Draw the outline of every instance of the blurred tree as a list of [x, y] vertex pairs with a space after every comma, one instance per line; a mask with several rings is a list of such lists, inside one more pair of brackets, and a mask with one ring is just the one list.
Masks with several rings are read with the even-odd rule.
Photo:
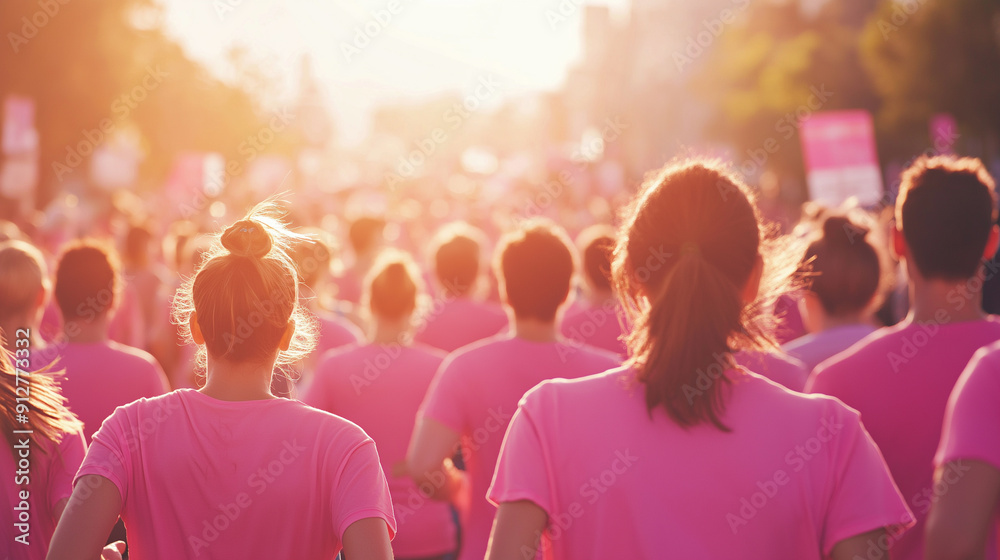
[[101, 141], [118, 130], [134, 126], [141, 134], [147, 156], [141, 170], [142, 178], [154, 184], [163, 178], [177, 153], [185, 150], [214, 150], [230, 157], [240, 157], [240, 144], [270, 121], [270, 115], [261, 114], [247, 89], [220, 81], [186, 54], [162, 29], [162, 9], [155, 0], [40, 0], [36, 2], [0, 2], [0, 29], [7, 44], [0, 48], [0, 100], [8, 93], [27, 95], [36, 102], [36, 123], [40, 137], [40, 202], [44, 203], [67, 180], [87, 181], [88, 156]]
[[886, 154], [904, 158], [926, 149], [930, 142], [927, 130], [928, 119], [933, 113], [946, 112], [954, 114], [963, 132], [994, 142], [1000, 129], [1000, 33], [1000, 0], [884, 0], [869, 19], [861, 40], [863, 60], [883, 104], [877, 118], [878, 124], [893, 140], [886, 150], [900, 153]]
[[743, 22], [721, 36], [692, 85], [698, 95], [708, 99], [717, 108], [709, 133], [722, 141], [733, 143], [737, 149], [736, 164], [747, 174], [753, 175], [769, 168], [781, 176], [797, 178], [800, 184], [804, 183], [804, 172], [798, 133], [801, 119], [816, 111], [849, 108], [877, 109], [878, 100], [864, 71], [857, 45], [858, 17], [854, 12], [844, 13], [842, 3], [828, 2], [816, 17], [804, 16], [795, 2], [758, 4], [751, 9]]

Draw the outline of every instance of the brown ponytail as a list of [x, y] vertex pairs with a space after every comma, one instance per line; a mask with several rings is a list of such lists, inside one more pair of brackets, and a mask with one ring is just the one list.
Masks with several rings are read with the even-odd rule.
[[645, 388], [646, 402], [650, 412], [661, 405], [674, 421], [687, 428], [707, 421], [722, 430], [729, 431], [723, 421], [724, 403], [721, 387], [731, 381], [719, 374], [706, 390], [697, 381], [714, 367], [720, 372], [735, 366], [730, 353], [737, 349], [765, 347], [773, 342], [765, 329], [767, 323], [756, 318], [763, 303], [745, 304], [741, 297], [761, 254], [763, 233], [747, 188], [734, 176], [713, 162], [692, 162], [668, 167], [646, 183], [626, 214], [614, 252], [612, 271], [614, 285], [634, 325], [627, 339], [631, 364]]
[[[15, 430], [31, 430], [27, 437], [37, 447], [40, 440], [59, 442], [66, 433], [82, 430], [82, 425], [73, 413], [66, 408], [64, 399], [59, 390], [56, 380], [61, 373], [51, 371], [51, 366], [38, 371], [31, 372], [18, 383], [14, 365], [16, 361], [14, 355], [0, 346], [0, 429], [4, 430], [5, 437], [12, 451], [20, 436], [14, 433]], [[18, 398], [27, 394], [29, 398], [26, 407], [27, 422], [18, 422]], [[6, 335], [0, 331], [0, 337]], [[43, 453], [45, 448], [39, 448]]]

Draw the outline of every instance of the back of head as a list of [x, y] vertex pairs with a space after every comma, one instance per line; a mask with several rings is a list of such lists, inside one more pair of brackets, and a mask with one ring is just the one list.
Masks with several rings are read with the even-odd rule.
[[[625, 308], [635, 324], [627, 340], [631, 362], [644, 386], [649, 413], [662, 406], [673, 420], [685, 428], [707, 421], [724, 430], [721, 386], [729, 380], [721, 373], [733, 365], [729, 352], [738, 348], [755, 347], [768, 338], [751, 316], [755, 307], [743, 301], [744, 292], [759, 262], [762, 236], [755, 207], [741, 181], [716, 163], [695, 161], [669, 166], [647, 181], [626, 213], [614, 252], [613, 281]], [[706, 391], [695, 380], [707, 374], [717, 379]]]
[[366, 278], [364, 300], [374, 317], [379, 320], [396, 321], [407, 318], [416, 310], [418, 299], [423, 292], [423, 286], [419, 270], [411, 257], [400, 251], [390, 250], [382, 253]]
[[305, 234], [305, 238], [294, 244], [290, 251], [289, 256], [295, 264], [297, 272], [302, 283], [310, 287], [315, 287], [323, 272], [329, 270], [333, 259], [333, 241], [328, 233], [322, 230], [311, 228], [304, 228], [300, 233]]
[[802, 262], [811, 279], [809, 290], [817, 296], [826, 313], [834, 317], [845, 316], [863, 311], [875, 306], [881, 282], [881, 258], [877, 249], [868, 241], [869, 229], [845, 216], [832, 215], [825, 218], [817, 237], [808, 245]]
[[615, 243], [615, 233], [612, 227], [602, 224], [588, 227], [578, 235], [576, 245], [582, 257], [582, 267], [586, 281], [592, 290], [599, 292], [610, 292], [612, 288], [610, 275], [611, 267], [611, 260]]
[[362, 255], [367, 253], [378, 247], [381, 242], [386, 224], [385, 220], [381, 218], [370, 216], [363, 216], [353, 221], [349, 227], [348, 235], [350, 243], [355, 255]]
[[997, 219], [995, 183], [980, 160], [972, 158], [957, 158], [950, 156], [920, 157], [902, 175], [899, 196], [896, 203], [896, 221], [906, 243], [910, 257], [920, 274], [926, 279], [960, 280], [972, 277], [977, 273], [991, 230]]
[[149, 261], [149, 257], [150, 243], [153, 238], [153, 234], [150, 228], [143, 224], [133, 224], [127, 231], [124, 243], [123, 258], [126, 265], [139, 267], [147, 265]]
[[433, 244], [434, 271], [437, 280], [447, 293], [456, 296], [464, 296], [474, 289], [479, 276], [481, 264], [481, 251], [485, 237], [481, 231], [465, 223], [453, 223], [442, 227], [436, 235]]
[[94, 240], [83, 240], [68, 244], [63, 250], [56, 267], [54, 294], [64, 321], [83, 320], [91, 320], [113, 310], [116, 304], [121, 287], [119, 274], [120, 266], [117, 254], [112, 247]]
[[504, 235], [497, 246], [494, 266], [506, 303], [513, 309], [516, 319], [531, 319], [547, 322], [554, 321], [558, 310], [568, 297], [576, 264], [572, 246], [563, 229], [549, 220], [535, 219], [526, 222], [518, 229]]
[[11, 240], [0, 243], [0, 317], [10, 317], [30, 312], [42, 303], [40, 296], [49, 292], [50, 288], [47, 267], [43, 256], [39, 250], [30, 244], [22, 241]]
[[[190, 337], [189, 324], [192, 312], [197, 313], [197, 324], [204, 338], [208, 356], [215, 360], [233, 362], [267, 362], [277, 356], [277, 364], [294, 363], [309, 353], [315, 345], [315, 329], [313, 323], [298, 302], [298, 280], [294, 265], [286, 253], [294, 243], [301, 241], [302, 237], [289, 231], [279, 219], [281, 212], [275, 203], [267, 201], [258, 205], [245, 217], [225, 229], [197, 272], [178, 292], [174, 304], [174, 320], [184, 334]], [[290, 322], [294, 322], [295, 330], [287, 351], [279, 351], [282, 339]]]

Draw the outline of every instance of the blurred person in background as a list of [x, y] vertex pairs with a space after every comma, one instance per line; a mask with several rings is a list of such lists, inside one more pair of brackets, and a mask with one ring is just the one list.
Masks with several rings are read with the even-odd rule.
[[[6, 475], [0, 483], [0, 501], [5, 505], [0, 515], [0, 534], [9, 558], [16, 560], [44, 560], [51, 537], [71, 495], [73, 478], [84, 458], [86, 447], [81, 431], [82, 425], [66, 407], [57, 385], [58, 374], [45, 369], [25, 374], [29, 369], [28, 357], [32, 349], [29, 344], [15, 344], [30, 339], [17, 337], [14, 332], [0, 331], [0, 335], [15, 342], [13, 350], [0, 349], [0, 427], [4, 432], [7, 446], [0, 453], [0, 468]], [[21, 401], [26, 394], [30, 394], [30, 407]]]
[[367, 280], [363, 300], [373, 322], [369, 341], [359, 346], [349, 346], [326, 353], [303, 400], [307, 404], [357, 423], [377, 444], [382, 467], [387, 476], [398, 528], [392, 547], [397, 559], [441, 560], [456, 549], [456, 529], [449, 504], [429, 500], [405, 472], [394, 472], [394, 466], [403, 463], [418, 409], [437, 370], [447, 353], [421, 344], [410, 344], [419, 299], [425, 297], [419, 270], [408, 255], [388, 249], [377, 260]]
[[577, 248], [581, 256], [584, 285], [583, 297], [581, 306], [573, 311], [568, 312], [562, 323], [562, 334], [572, 341], [604, 349], [615, 353], [625, 359], [627, 352], [623, 339], [625, 333], [621, 322], [625, 318], [619, 314], [620, 308], [611, 286], [610, 275], [611, 257], [615, 242], [613, 227], [605, 225], [595, 225], [586, 229], [578, 235], [576, 242]]
[[[919, 158], [903, 174], [896, 206], [896, 229], [893, 235], [893, 249], [905, 266], [910, 288], [911, 313], [900, 324], [877, 331], [846, 351], [820, 364], [812, 373], [806, 390], [834, 396], [862, 414], [866, 425], [881, 450], [897, 484], [917, 516], [917, 527], [908, 533], [890, 538], [893, 559], [912, 560], [923, 559], [927, 490], [933, 491], [934, 454], [939, 444], [948, 397], [973, 354], [983, 346], [1000, 338], [1000, 320], [981, 310], [982, 261], [994, 255], [999, 247], [995, 183], [979, 159], [940, 156]], [[992, 545], [986, 557], [997, 557]]]
[[0, 242], [0, 329], [9, 335], [3, 342], [3, 346], [11, 352], [15, 351], [15, 340], [11, 338], [19, 329], [27, 329], [31, 356], [28, 370], [33, 371], [47, 365], [51, 359], [48, 355], [47, 343], [41, 336], [40, 328], [43, 310], [51, 293], [51, 284], [46, 263], [43, 255], [36, 247], [24, 241], [11, 240]]
[[[773, 335], [754, 317], [788, 286], [788, 279], [765, 279], [765, 270], [781, 271], [785, 255], [771, 253], [746, 186], [717, 164], [694, 161], [670, 165], [647, 181], [628, 213], [614, 253], [613, 277], [617, 292], [633, 321], [627, 366], [584, 378], [544, 381], [524, 396], [507, 432], [488, 498], [499, 506], [487, 556], [490, 560], [534, 558], [537, 549], [555, 560], [586, 558], [821, 559], [850, 560], [867, 553], [869, 543], [911, 517], [859, 415], [835, 399], [800, 395], [736, 365], [732, 355], [737, 348], [773, 347]], [[648, 259], [652, 254], [666, 254], [657, 267]]]
[[882, 259], [877, 248], [868, 240], [869, 229], [845, 216], [827, 216], [803, 256], [802, 267], [810, 277], [808, 288], [802, 291], [799, 301], [800, 312], [809, 333], [783, 345], [783, 350], [791, 356], [803, 362], [809, 371], [828, 358], [845, 350], [876, 330], [873, 312], [881, 305]]
[[336, 280], [337, 290], [337, 298], [355, 304], [359, 303], [363, 291], [362, 287], [364, 279], [378, 254], [384, 246], [384, 231], [387, 223], [383, 218], [371, 216], [361, 216], [350, 223], [348, 230], [348, 238], [352, 251], [353, 258], [350, 265], [344, 270], [343, 275]]
[[[583, 345], [571, 345], [560, 335], [558, 315], [569, 297], [576, 265], [572, 246], [563, 229], [547, 220], [532, 220], [502, 237], [496, 250], [494, 265], [500, 284], [501, 296], [512, 318], [512, 331], [468, 345], [449, 355], [439, 370], [420, 409], [405, 466], [421, 488], [433, 488], [432, 499], [455, 502], [462, 514], [463, 534], [459, 560], [479, 559], [484, 556], [496, 508], [485, 499], [500, 451], [503, 434], [518, 403], [525, 392], [543, 380], [559, 377], [574, 378], [598, 373], [617, 366], [621, 362], [615, 354]], [[457, 470], [450, 460], [458, 448], [468, 472]]]
[[416, 341], [449, 352], [474, 342], [497, 334], [507, 326], [509, 320], [503, 309], [476, 297], [483, 286], [482, 261], [481, 254], [486, 244], [486, 238], [482, 232], [465, 223], [459, 222], [443, 226], [436, 234], [432, 243], [433, 276], [436, 286], [436, 298], [416, 334]]
[[118, 258], [113, 249], [95, 241], [85, 240], [71, 243], [65, 247], [58, 261], [53, 292], [63, 320], [63, 340], [58, 343], [56, 356], [65, 372], [61, 385], [68, 406], [81, 420], [88, 443], [103, 421], [118, 407], [140, 398], [159, 396], [170, 389], [165, 376], [154, 357], [142, 350], [111, 341], [108, 332], [122, 290]]
[[395, 531], [391, 500], [373, 441], [356, 425], [296, 401], [276, 397], [269, 391], [276, 366], [295, 363], [313, 348], [315, 332], [298, 302], [298, 281], [294, 266], [285, 253], [298, 238], [284, 227], [273, 204], [264, 202], [223, 232], [220, 245], [183, 289], [175, 309], [177, 323], [189, 325], [191, 340], [204, 350], [208, 373], [206, 385], [199, 391], [183, 389], [120, 407], [102, 424], [76, 477], [74, 492], [52, 540], [48, 560], [93, 560], [104, 544], [104, 537], [120, 514], [129, 530], [129, 545], [135, 558], [285, 558], [329, 560], [342, 549], [351, 560], [390, 560], [390, 541]]

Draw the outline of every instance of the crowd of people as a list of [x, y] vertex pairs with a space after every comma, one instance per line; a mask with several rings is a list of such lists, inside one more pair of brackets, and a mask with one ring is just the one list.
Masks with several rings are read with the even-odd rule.
[[797, 226], [781, 230], [761, 217], [752, 188], [719, 161], [679, 160], [650, 175], [613, 219], [607, 208], [575, 214], [571, 223], [539, 217], [510, 221], [504, 231], [448, 212], [411, 213], [421, 230], [376, 214], [306, 218], [269, 198], [215, 233], [198, 221], [145, 219], [74, 240], [4, 223], [0, 245], [0, 418], [8, 445], [0, 452], [3, 547], [16, 559], [170, 558], [447, 559], [717, 558], [948, 559], [997, 557], [996, 514], [1000, 491], [1000, 319], [983, 310], [984, 292], [1000, 243], [995, 182], [978, 159], [941, 156], [918, 158], [903, 174], [894, 208], [806, 207]]

